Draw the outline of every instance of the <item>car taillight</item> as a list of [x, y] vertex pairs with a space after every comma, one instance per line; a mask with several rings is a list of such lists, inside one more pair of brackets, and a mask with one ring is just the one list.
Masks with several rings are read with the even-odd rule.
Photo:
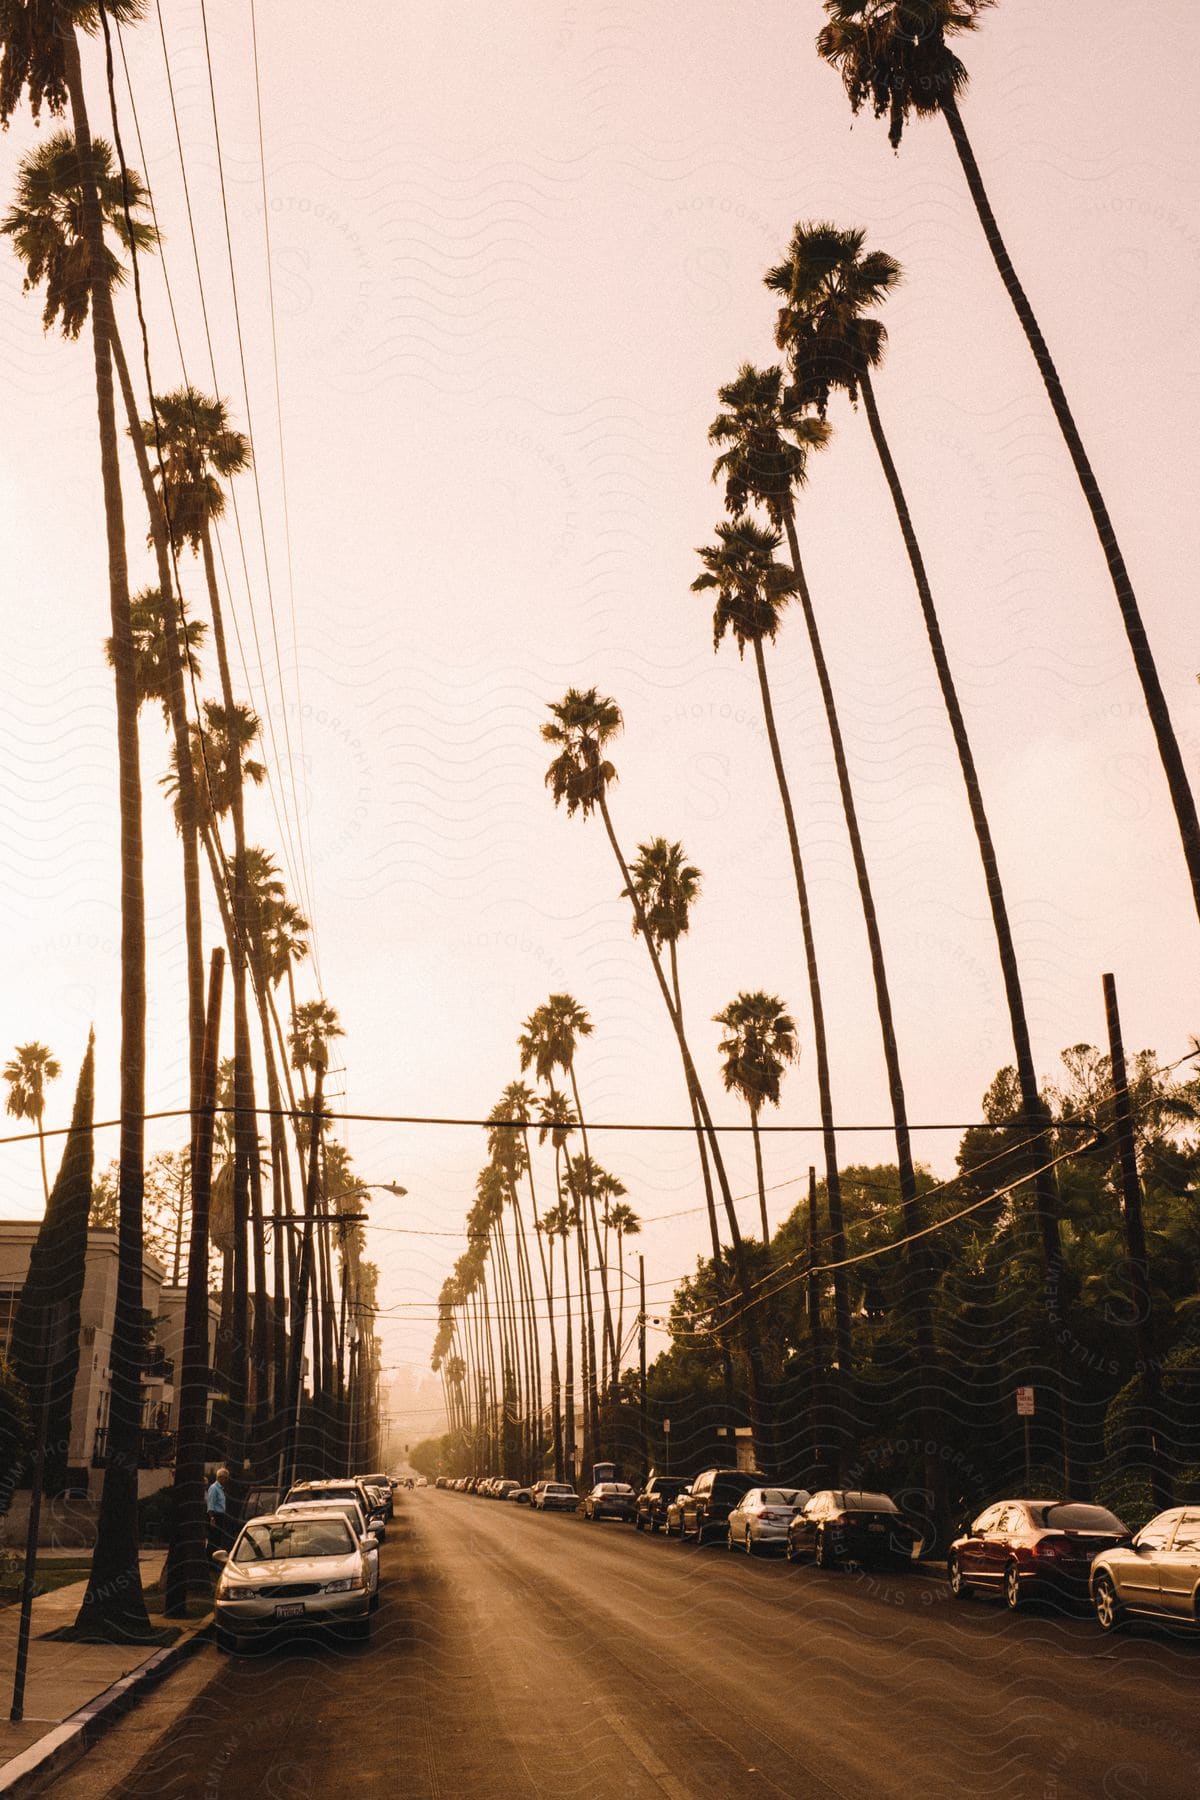
[[1058, 1558], [1071, 1553], [1073, 1546], [1064, 1538], [1042, 1538], [1033, 1548], [1034, 1555], [1039, 1557]]
[[772, 1510], [763, 1510], [759, 1515], [761, 1520], [771, 1522], [780, 1522], [789, 1521], [793, 1515], [789, 1512], [785, 1512]]

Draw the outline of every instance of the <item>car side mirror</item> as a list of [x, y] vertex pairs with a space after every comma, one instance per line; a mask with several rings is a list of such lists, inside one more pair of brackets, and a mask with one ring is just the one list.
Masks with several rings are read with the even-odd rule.
[[211, 1553], [213, 1562], [222, 1565], [226, 1564], [229, 1560], [229, 1553], [223, 1549], [219, 1549]]
[[368, 1551], [378, 1548], [378, 1541], [372, 1534], [366, 1534], [360, 1540], [360, 1544], [363, 1549]]

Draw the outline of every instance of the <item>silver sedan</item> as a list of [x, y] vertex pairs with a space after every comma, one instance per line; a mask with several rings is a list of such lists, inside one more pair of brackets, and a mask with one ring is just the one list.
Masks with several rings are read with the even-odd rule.
[[236, 1652], [246, 1640], [285, 1628], [337, 1627], [358, 1639], [370, 1638], [370, 1584], [364, 1548], [342, 1512], [306, 1509], [298, 1516], [270, 1515], [251, 1520], [242, 1529], [231, 1553], [216, 1551], [215, 1560], [222, 1565], [214, 1602], [218, 1647]]
[[811, 1496], [806, 1489], [768, 1487], [749, 1490], [729, 1515], [727, 1530], [727, 1547], [731, 1550], [742, 1548], [749, 1556], [766, 1549], [786, 1547], [789, 1526], [794, 1515], [804, 1506]]
[[1157, 1515], [1128, 1543], [1103, 1551], [1091, 1564], [1089, 1583], [1097, 1620], [1103, 1630], [1112, 1632], [1130, 1615], [1152, 1616], [1200, 1627], [1200, 1507], [1175, 1507]]

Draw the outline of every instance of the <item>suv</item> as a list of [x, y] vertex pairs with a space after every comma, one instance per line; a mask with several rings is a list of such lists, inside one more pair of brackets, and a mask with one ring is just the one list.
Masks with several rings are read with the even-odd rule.
[[694, 1536], [699, 1545], [719, 1533], [724, 1537], [729, 1515], [747, 1492], [764, 1484], [767, 1478], [759, 1472], [716, 1468], [706, 1470], [694, 1478], [688, 1490], [680, 1496], [680, 1538]]
[[653, 1475], [647, 1479], [644, 1487], [637, 1497], [634, 1521], [636, 1529], [640, 1531], [648, 1529], [654, 1535], [666, 1524], [668, 1505], [679, 1496], [689, 1484], [684, 1476]]

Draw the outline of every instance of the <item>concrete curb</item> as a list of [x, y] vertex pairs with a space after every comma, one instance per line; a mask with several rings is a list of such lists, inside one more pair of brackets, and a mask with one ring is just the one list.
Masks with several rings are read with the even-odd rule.
[[154, 1686], [206, 1643], [212, 1640], [212, 1614], [177, 1643], [160, 1650], [137, 1668], [113, 1684], [0, 1768], [0, 1792], [14, 1798], [42, 1793], [48, 1780], [78, 1761], [101, 1735], [129, 1710]]

